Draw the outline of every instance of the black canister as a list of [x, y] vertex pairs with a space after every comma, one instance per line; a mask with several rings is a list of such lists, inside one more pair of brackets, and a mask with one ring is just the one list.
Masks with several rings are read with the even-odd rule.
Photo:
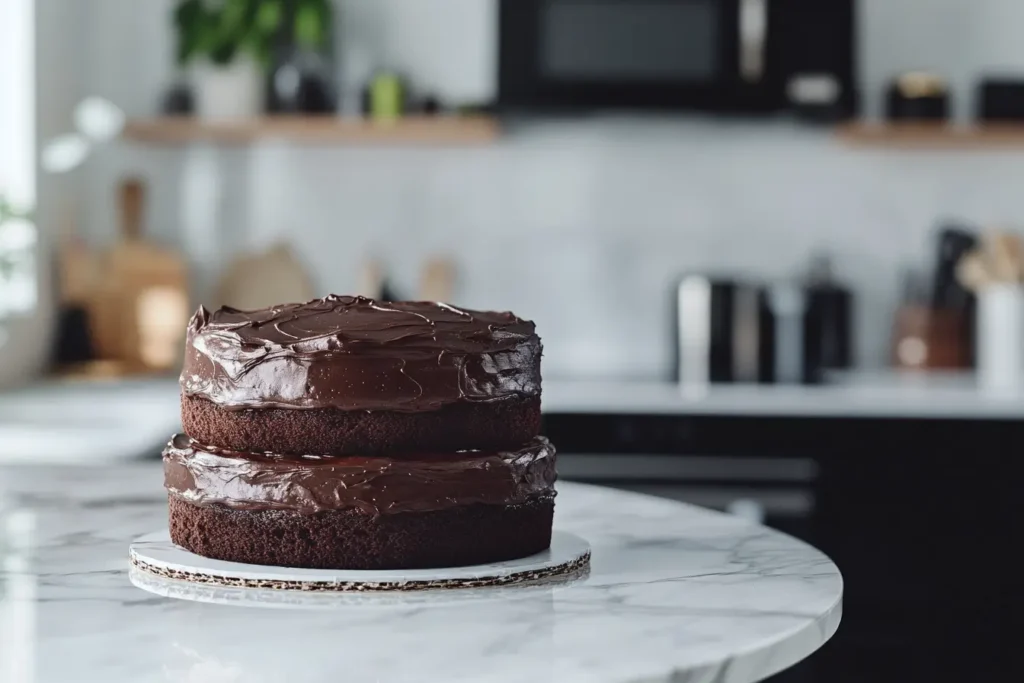
[[888, 90], [887, 97], [887, 116], [889, 120], [900, 122], [943, 122], [949, 118], [951, 105], [948, 84], [940, 77], [932, 74], [915, 72], [902, 75], [893, 81]]

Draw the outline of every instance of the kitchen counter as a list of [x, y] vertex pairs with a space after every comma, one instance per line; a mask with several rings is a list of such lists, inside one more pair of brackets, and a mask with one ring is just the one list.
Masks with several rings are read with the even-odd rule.
[[158, 464], [90, 468], [3, 467], [0, 475], [0, 526], [8, 537], [0, 542], [0, 679], [32, 683], [53, 683], [73, 680], [132, 681], [377, 681], [572, 682], [695, 681], [749, 683], [788, 667], [812, 653], [831, 637], [839, 625], [843, 584], [836, 566], [818, 550], [763, 527], [683, 504], [601, 488], [563, 484], [558, 501], [557, 526], [586, 538], [594, 550], [591, 575], [577, 584], [512, 591], [373, 600], [323, 609], [275, 609], [195, 603], [154, 596], [129, 584], [127, 551], [130, 540], [166, 525], [166, 506]]
[[179, 387], [174, 378], [140, 378], [90, 381], [45, 380], [31, 386], [0, 393], [0, 464], [25, 463], [42, 464], [102, 464], [157, 456], [171, 434], [180, 430]]
[[546, 413], [563, 414], [686, 415], [848, 418], [971, 419], [1014, 420], [1024, 418], [1024, 384], [1018, 392], [992, 393], [980, 390], [970, 375], [924, 375], [889, 373], [862, 373], [838, 378], [833, 382], [818, 386], [754, 385], [716, 385], [697, 391], [685, 391], [676, 384], [665, 382], [617, 382], [546, 380], [544, 385], [543, 408]]

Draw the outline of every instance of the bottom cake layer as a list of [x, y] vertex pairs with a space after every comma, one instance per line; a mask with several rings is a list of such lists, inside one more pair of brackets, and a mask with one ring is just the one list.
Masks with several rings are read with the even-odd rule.
[[216, 506], [197, 506], [173, 495], [168, 499], [171, 540], [186, 550], [208, 558], [252, 564], [323, 569], [361, 569], [370, 570], [428, 568], [482, 564], [530, 556], [550, 547], [554, 506], [553, 497], [543, 496], [513, 505], [475, 504], [434, 511], [373, 516], [351, 510], [329, 511], [311, 515], [279, 510], [237, 510]]

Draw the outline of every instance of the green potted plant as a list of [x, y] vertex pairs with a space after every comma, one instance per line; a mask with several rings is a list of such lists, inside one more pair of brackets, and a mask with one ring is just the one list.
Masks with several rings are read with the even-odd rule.
[[179, 66], [193, 66], [196, 109], [200, 117], [211, 119], [234, 119], [254, 117], [262, 112], [266, 100], [265, 85], [276, 47], [283, 41], [306, 49], [321, 50], [328, 44], [333, 14], [330, 0], [179, 0], [174, 12], [174, 22], [177, 34], [177, 58]]

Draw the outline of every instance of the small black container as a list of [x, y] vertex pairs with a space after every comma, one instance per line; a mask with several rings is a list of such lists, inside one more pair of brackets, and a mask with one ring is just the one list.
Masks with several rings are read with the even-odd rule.
[[978, 87], [977, 100], [977, 118], [982, 121], [997, 122], [1024, 122], [1024, 79], [1002, 79], [990, 78], [982, 80]]
[[327, 60], [321, 55], [295, 49], [285, 51], [285, 56], [277, 60], [271, 74], [269, 92], [269, 109], [272, 113], [283, 114], [330, 114], [335, 112], [337, 100]]
[[897, 77], [889, 87], [887, 94], [887, 117], [893, 121], [909, 121], [939, 122], [948, 120], [950, 115], [951, 99], [947, 84], [942, 78], [931, 74], [919, 73], [910, 73]]

